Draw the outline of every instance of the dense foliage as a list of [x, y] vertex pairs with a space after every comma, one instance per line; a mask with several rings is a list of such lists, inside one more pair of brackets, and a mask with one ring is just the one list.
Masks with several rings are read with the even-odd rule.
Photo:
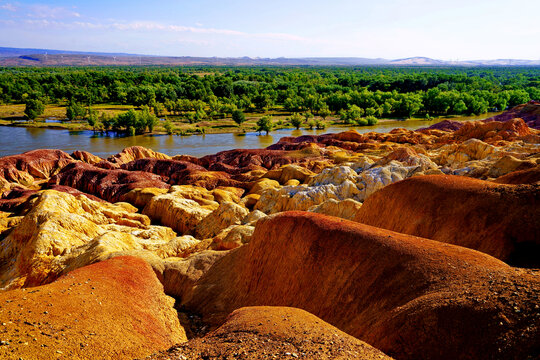
[[240, 114], [237, 110], [244, 112], [252, 111], [283, 110], [293, 113], [309, 113], [325, 118], [333, 113], [348, 122], [387, 117], [398, 117], [477, 114], [504, 109], [533, 99], [540, 100], [540, 67], [442, 67], [436, 68], [416, 67], [217, 67], [60, 67], [56, 68], [0, 68], [0, 100], [4, 103], [28, 103], [34, 100], [57, 104], [72, 104], [68, 118], [77, 118], [81, 114], [76, 104], [90, 105], [108, 103], [150, 107], [158, 117], [166, 113], [182, 116], [191, 122]]

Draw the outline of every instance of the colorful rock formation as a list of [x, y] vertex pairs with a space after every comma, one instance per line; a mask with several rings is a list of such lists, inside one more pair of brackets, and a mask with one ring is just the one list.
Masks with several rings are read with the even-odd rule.
[[4, 359], [55, 359], [59, 358], [80, 359], [101, 359], [138, 358], [147, 356], [154, 352], [164, 350], [177, 343], [186, 341], [185, 333], [178, 320], [177, 313], [173, 308], [174, 300], [163, 293], [163, 288], [150, 268], [143, 260], [133, 257], [118, 257], [73, 271], [51, 284], [32, 288], [0, 292], [0, 316], [2, 320], [0, 357]]
[[[478, 359], [537, 358], [539, 344], [540, 240], [540, 130], [536, 129], [538, 103], [530, 102], [489, 120], [470, 122], [446, 121], [418, 131], [395, 129], [387, 133], [343, 133], [283, 138], [267, 149], [231, 150], [199, 158], [182, 155], [172, 157], [140, 147], [130, 147], [106, 160], [84, 151], [37, 150], [0, 159], [0, 292], [1, 313], [7, 320], [0, 330], [0, 357], [132, 358], [145, 356], [185, 340], [178, 317], [193, 339], [153, 358], [265, 357], [332, 358], [386, 358], [383, 352], [398, 359]], [[63, 328], [61, 314], [46, 307], [63, 308], [70, 314]], [[164, 293], [177, 299], [178, 318]], [[25, 342], [23, 328], [33, 325], [25, 331], [34, 338]], [[46, 348], [39, 353], [34, 341]], [[242, 308], [255, 305], [280, 307]], [[30, 325], [21, 321], [27, 314]]]
[[390, 355], [398, 359], [513, 358], [524, 358], [534, 353], [540, 344], [540, 330], [536, 325], [539, 311], [535, 306], [540, 293], [540, 278], [537, 273], [513, 268], [494, 258], [476, 251], [431, 240], [401, 234], [357, 223], [316, 214], [292, 212], [276, 215], [259, 221], [251, 242], [221, 258], [197, 281], [190, 292], [181, 295], [183, 307], [202, 315], [207, 323], [218, 325], [223, 323], [227, 315], [235, 309], [249, 305], [289, 306], [302, 308]]

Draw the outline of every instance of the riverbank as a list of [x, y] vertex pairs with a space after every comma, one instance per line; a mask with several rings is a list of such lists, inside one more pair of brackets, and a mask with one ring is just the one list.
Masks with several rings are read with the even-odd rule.
[[[144, 135], [162, 135], [167, 134], [165, 127], [166, 119], [172, 123], [172, 134], [186, 136], [200, 134], [240, 134], [257, 131], [257, 121], [263, 116], [268, 115], [272, 117], [274, 127], [272, 131], [287, 129], [295, 129], [288, 120], [290, 113], [278, 111], [272, 111], [265, 113], [246, 113], [246, 121], [239, 125], [230, 118], [224, 118], [201, 121], [193, 124], [177, 115], [162, 117], [153, 132]], [[42, 116], [38, 117], [36, 121], [25, 121], [23, 115], [24, 105], [1, 105], [0, 110], [0, 126], [67, 130], [72, 131], [93, 131], [92, 127], [84, 120], [65, 121], [65, 107], [58, 106], [54, 107], [48, 107]], [[468, 116], [455, 116], [435, 117], [428, 119], [423, 118], [397, 119], [378, 119], [378, 124], [393, 124], [396, 128], [407, 122], [424, 122], [430, 125], [436, 122], [450, 119], [460, 121], [476, 120], [483, 119], [500, 114], [500, 112], [493, 112], [480, 115]], [[357, 124], [344, 124], [338, 117], [331, 116], [326, 119], [316, 117], [312, 119], [323, 125], [317, 130], [324, 130], [331, 127], [340, 128], [344, 131], [350, 128], [358, 128]], [[126, 111], [134, 107], [122, 105], [99, 105], [92, 108], [95, 110], [113, 116], [121, 112]], [[299, 128], [309, 130], [315, 128], [314, 124], [305, 121]], [[377, 125], [363, 127], [372, 128]], [[9, 106], [12, 110], [5, 110]], [[7, 117], [7, 113], [12, 114]]]

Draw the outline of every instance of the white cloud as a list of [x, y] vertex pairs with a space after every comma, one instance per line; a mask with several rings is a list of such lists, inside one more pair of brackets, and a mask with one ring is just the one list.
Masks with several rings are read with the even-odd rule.
[[28, 6], [28, 11], [27, 16], [33, 18], [45, 19], [48, 18], [53, 19], [78, 18], [81, 16], [79, 13], [62, 7], [55, 7], [44, 4], [34, 4]]
[[1, 9], [13, 12], [17, 11], [17, 7], [14, 4], [10, 3], [0, 4], [0, 9]]

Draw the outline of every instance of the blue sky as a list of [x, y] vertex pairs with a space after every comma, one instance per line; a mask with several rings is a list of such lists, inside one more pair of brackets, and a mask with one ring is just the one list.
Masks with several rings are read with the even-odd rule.
[[53, 0], [44, 2], [0, 0], [0, 46], [42, 48], [87, 51], [114, 52], [180, 56], [271, 57], [340, 56], [396, 58], [420, 56], [449, 60], [512, 58], [540, 60], [540, 20], [540, 0], [455, 0], [451, 1], [427, 0], [328, 0], [218, 1], [214, 0], [86, 1]]

